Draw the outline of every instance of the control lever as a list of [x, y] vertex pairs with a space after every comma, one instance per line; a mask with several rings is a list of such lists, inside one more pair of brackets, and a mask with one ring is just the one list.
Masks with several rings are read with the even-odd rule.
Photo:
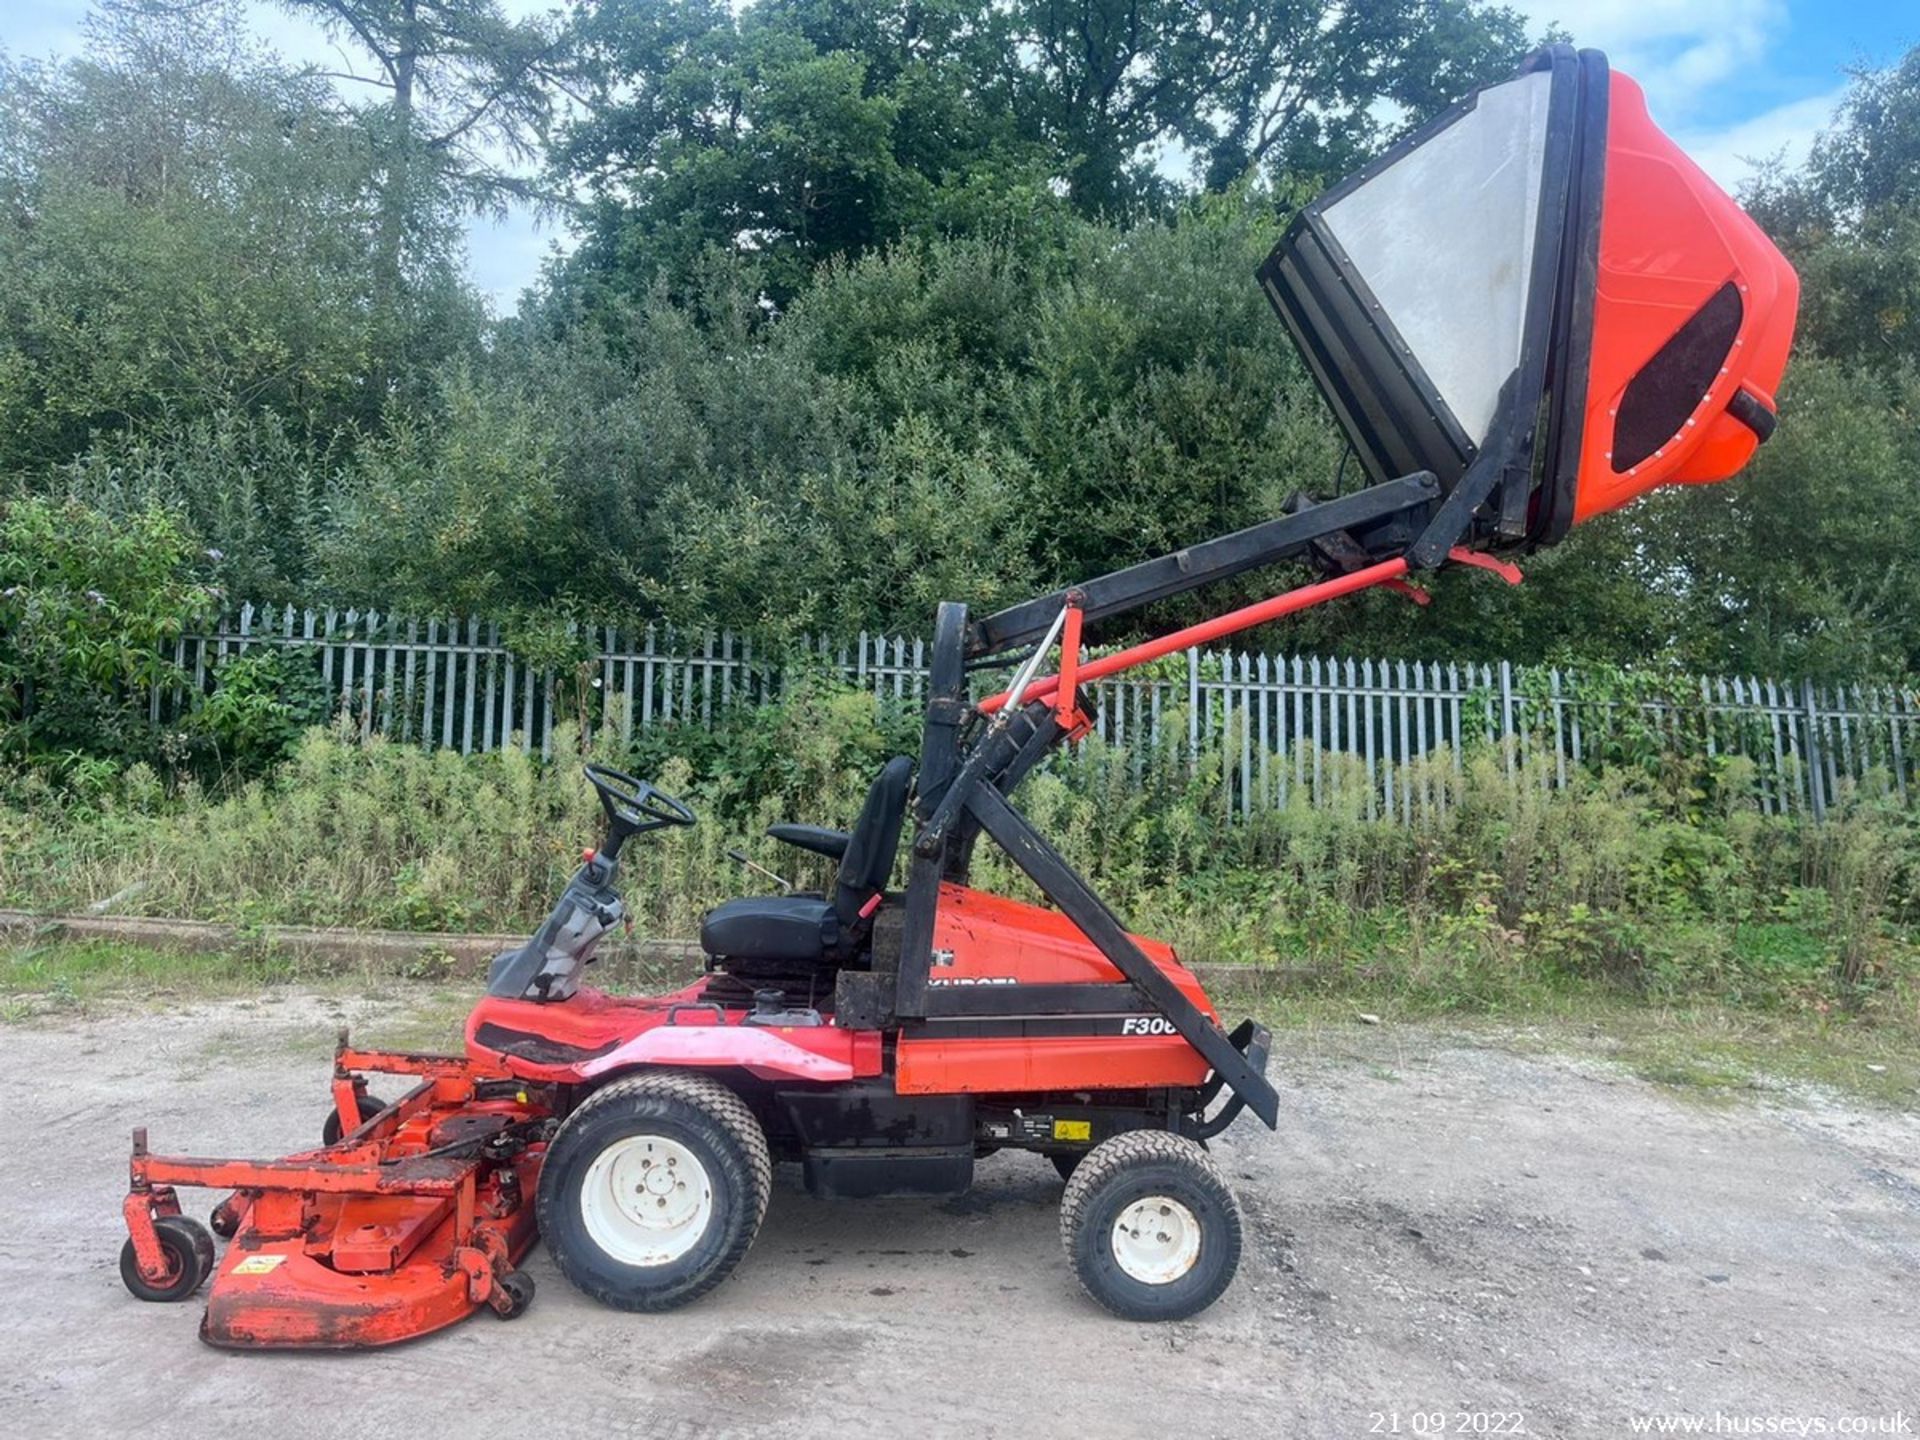
[[773, 871], [753, 861], [742, 851], [737, 848], [730, 848], [724, 853], [731, 859], [764, 877], [781, 888], [783, 894], [793, 890], [793, 883]]

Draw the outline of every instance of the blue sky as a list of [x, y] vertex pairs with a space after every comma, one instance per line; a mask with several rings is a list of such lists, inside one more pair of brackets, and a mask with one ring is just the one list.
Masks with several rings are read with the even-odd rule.
[[[1850, 66], [1888, 64], [1920, 40], [1920, 0], [1508, 0], [1539, 27], [1555, 22], [1581, 43], [1606, 50], [1612, 63], [1644, 84], [1655, 119], [1712, 174], [1731, 189], [1748, 171], [1748, 161], [1781, 153], [1796, 161], [1834, 112]], [[479, 219], [469, 225], [468, 244], [472, 277], [500, 311], [510, 310], [557, 237], [552, 226], [518, 211], [501, 224]], [[44, 56], [77, 50], [87, 0], [8, 0], [0, 17], [0, 46], [16, 55]], [[260, 33], [289, 59], [339, 61], [318, 31], [261, 0], [253, 0], [250, 10]], [[504, 0], [515, 13], [549, 9], [554, 0]]]
[[1889, 64], [1920, 40], [1920, 0], [1509, 0], [1537, 24], [1558, 23], [1579, 43], [1605, 49], [1612, 64], [1643, 83], [1654, 119], [1725, 186], [1733, 187], [1749, 170], [1748, 161], [1782, 152], [1795, 161], [1832, 115], [1852, 66]]

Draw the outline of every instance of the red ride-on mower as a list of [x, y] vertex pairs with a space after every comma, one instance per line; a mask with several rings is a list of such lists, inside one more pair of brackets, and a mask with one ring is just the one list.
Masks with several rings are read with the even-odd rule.
[[[1728, 478], [1770, 434], [1797, 298], [1795, 276], [1760, 231], [1650, 124], [1638, 88], [1597, 55], [1556, 45], [1453, 109], [1305, 208], [1259, 274], [1339, 419], [1368, 483], [1319, 503], [1298, 497], [1273, 519], [977, 619], [950, 602], [937, 611], [920, 756], [883, 766], [851, 831], [778, 825], [775, 837], [837, 863], [829, 891], [728, 901], [704, 919], [705, 976], [664, 997], [611, 997], [581, 983], [602, 935], [626, 916], [615, 886], [623, 847], [648, 831], [695, 822], [685, 805], [620, 772], [590, 765], [608, 828], [530, 943], [495, 959], [460, 1058], [340, 1050], [324, 1147], [277, 1162], [159, 1158], [136, 1136], [122, 1275], [143, 1299], [185, 1299], [215, 1266], [212, 1236], [180, 1214], [176, 1186], [226, 1188], [215, 1226], [233, 1237], [208, 1303], [204, 1338], [228, 1346], [367, 1346], [422, 1334], [485, 1304], [511, 1317], [532, 1293], [517, 1264], [538, 1231], [571, 1282], [616, 1308], [653, 1311], [687, 1303], [718, 1284], [745, 1255], [768, 1209], [775, 1159], [799, 1162], [808, 1189], [824, 1196], [953, 1195], [968, 1188], [977, 1156], [1008, 1148], [1045, 1154], [1067, 1180], [1059, 1220], [1069, 1263], [1095, 1301], [1132, 1320], [1192, 1316], [1227, 1289], [1242, 1250], [1241, 1212], [1206, 1147], [1245, 1110], [1277, 1124], [1266, 1031], [1251, 1020], [1227, 1031], [1195, 978], [1167, 946], [1131, 934], [1014, 805], [1022, 778], [1091, 723], [1087, 683], [1346, 594], [1381, 586], [1427, 602], [1407, 577], [1454, 563], [1521, 578], [1508, 561], [1657, 485]], [[1095, 657], [1084, 652], [1088, 626], [1280, 561], [1311, 566], [1322, 578], [1177, 632]], [[971, 889], [969, 862], [982, 835], [1003, 849], [1052, 905], [1025, 904]], [[367, 1074], [406, 1074], [415, 1085], [389, 1105], [368, 1099]], [[970, 674], [1012, 670], [1006, 691], [975, 697]], [[891, 888], [902, 833], [911, 833], [904, 884]]]
[[[830, 892], [734, 900], [708, 913], [701, 932], [710, 974], [681, 992], [653, 998], [611, 997], [580, 986], [588, 944], [623, 913], [611, 886], [621, 848], [639, 826], [692, 823], [683, 805], [622, 774], [589, 766], [608, 816], [608, 835], [539, 937], [494, 962], [488, 995], [468, 1021], [468, 1052], [537, 1085], [581, 1096], [546, 1151], [538, 1191], [538, 1223], [558, 1267], [582, 1290], [620, 1309], [664, 1310], [717, 1285], [746, 1252], [765, 1214], [775, 1159], [800, 1161], [806, 1186], [819, 1196], [956, 1195], [970, 1187], [976, 1156], [1003, 1148], [1046, 1153], [1069, 1182], [1061, 1220], [1068, 1253], [1087, 1288], [1108, 1307], [1133, 1318], [1177, 1318], [1209, 1305], [1231, 1281], [1241, 1247], [1239, 1210], [1203, 1146], [1250, 1103], [1272, 1124], [1278, 1100], [1263, 1078], [1267, 1033], [1249, 1021], [1227, 1036], [1194, 978], [1165, 946], [1126, 935], [1088, 892], [1089, 917], [1123, 958], [1119, 966], [1068, 915], [970, 890], [954, 867], [901, 894], [886, 889], [910, 802], [914, 765], [900, 757], [881, 768], [851, 832], [776, 826], [774, 836], [838, 862]], [[996, 796], [1064, 729], [1047, 701], [1022, 710], [1023, 724], [991, 724]], [[1028, 830], [1035, 871], [1067, 889], [1072, 873]], [[909, 950], [916, 908], [931, 920], [931, 944]], [[953, 826], [951, 860], [972, 841]], [[1191, 1028], [1216, 1058], [1206, 1058], [1182, 1030]]]

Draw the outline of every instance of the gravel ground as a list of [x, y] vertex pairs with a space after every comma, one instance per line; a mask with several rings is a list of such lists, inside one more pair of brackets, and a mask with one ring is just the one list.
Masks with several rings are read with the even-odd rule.
[[307, 1145], [325, 1109], [326, 1054], [342, 1017], [370, 1044], [410, 1022], [400, 1004], [299, 994], [0, 1030], [9, 1165], [0, 1174], [0, 1433], [29, 1437], [260, 1430], [277, 1440], [306, 1436], [643, 1435], [1352, 1436], [1398, 1433], [1517, 1433], [1545, 1436], [1623, 1436], [1646, 1413], [1839, 1422], [1920, 1409], [1920, 1118], [1802, 1095], [1709, 1110], [1588, 1061], [1510, 1052], [1439, 1032], [1385, 1028], [1280, 1037], [1283, 1122], [1273, 1135], [1245, 1121], [1216, 1146], [1249, 1215], [1248, 1249], [1235, 1289], [1198, 1320], [1154, 1328], [1114, 1322], [1079, 1294], [1056, 1239], [1057, 1178], [1041, 1158], [1004, 1153], [981, 1163], [976, 1191], [954, 1202], [816, 1203], [784, 1172], [761, 1238], [735, 1278], [694, 1308], [664, 1317], [619, 1316], [586, 1302], [535, 1252], [536, 1306], [510, 1326], [483, 1314], [439, 1336], [376, 1355], [314, 1357], [217, 1353], [195, 1339], [199, 1305], [140, 1305], [123, 1291], [116, 1270], [128, 1129], [146, 1122], [157, 1150], [272, 1154]]

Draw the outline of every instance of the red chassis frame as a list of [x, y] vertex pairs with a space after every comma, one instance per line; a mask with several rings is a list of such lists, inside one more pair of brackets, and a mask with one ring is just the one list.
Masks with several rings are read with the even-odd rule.
[[[514, 1268], [537, 1237], [531, 1202], [545, 1142], [522, 1143], [513, 1129], [551, 1114], [499, 1066], [471, 1058], [352, 1048], [343, 1031], [335, 1055], [333, 1093], [342, 1135], [333, 1145], [269, 1161], [150, 1154], [145, 1128], [135, 1130], [124, 1214], [135, 1264], [144, 1281], [163, 1286], [175, 1275], [155, 1228], [160, 1217], [181, 1214], [178, 1186], [228, 1191], [213, 1212], [214, 1229], [233, 1236], [209, 1297], [201, 1336], [214, 1345], [247, 1348], [361, 1348], [385, 1345], [437, 1330], [487, 1304], [505, 1317], [523, 1308], [529, 1288]], [[419, 1083], [392, 1104], [367, 1112], [366, 1075], [416, 1076]]]
[[[1072, 697], [1076, 684], [1091, 682], [1369, 588], [1388, 587], [1425, 606], [1428, 595], [1405, 581], [1410, 568], [1405, 557], [1396, 556], [1351, 572], [1291, 589], [1275, 596], [1092, 661], [1080, 658], [1084, 610], [1069, 594], [1063, 625], [1061, 670], [1057, 675], [1037, 678], [1024, 688], [1021, 698], [1031, 700], [1055, 695], [1061, 726], [1071, 731]], [[1455, 547], [1448, 552], [1448, 561], [1494, 572], [1512, 586], [1522, 582], [1519, 567], [1485, 553]], [[975, 707], [986, 716], [1004, 709], [1013, 695], [1009, 690], [984, 699]]]

